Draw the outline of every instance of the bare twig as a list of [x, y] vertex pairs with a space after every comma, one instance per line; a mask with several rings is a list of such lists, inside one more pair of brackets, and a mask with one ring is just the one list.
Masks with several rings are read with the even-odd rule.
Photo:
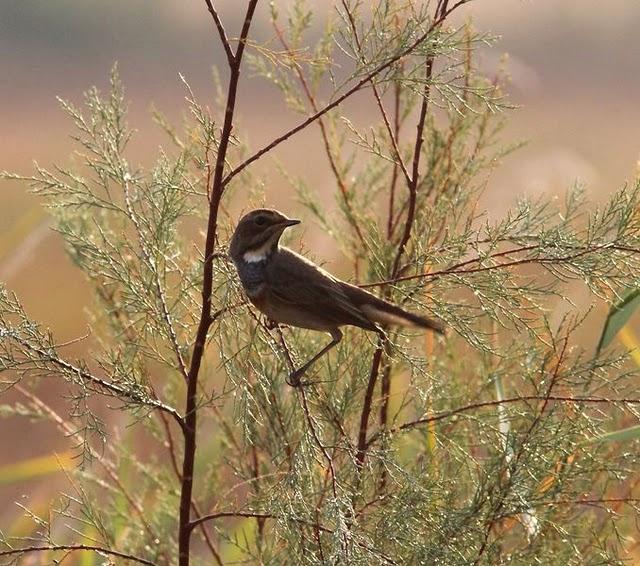
[[219, 34], [227, 59], [230, 69], [235, 63], [235, 55], [234, 55], [224, 27], [217, 11], [210, 0], [204, 0], [213, 19]]
[[424, 139], [423, 134], [424, 126], [427, 114], [428, 106], [430, 95], [430, 83], [433, 70], [434, 56], [430, 54], [427, 59], [426, 70], [425, 83], [418, 123], [416, 127], [417, 132], [414, 148], [412, 171], [411, 176], [408, 182], [409, 195], [407, 216], [405, 221], [404, 230], [398, 246], [392, 269], [393, 277], [398, 274], [401, 259], [411, 235], [415, 218], [419, 172], [419, 167], [422, 147]]
[[368, 446], [367, 439], [369, 418], [371, 411], [375, 386], [379, 372], [384, 346], [384, 338], [380, 336], [377, 347], [374, 353], [362, 410], [359, 429], [356, 459], [356, 463], [359, 469], [363, 467]]

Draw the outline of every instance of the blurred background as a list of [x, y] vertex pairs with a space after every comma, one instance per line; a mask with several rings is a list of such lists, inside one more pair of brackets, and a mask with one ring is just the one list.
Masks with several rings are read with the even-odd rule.
[[[483, 204], [497, 216], [517, 197], [526, 194], [560, 194], [577, 181], [584, 182], [596, 203], [636, 175], [640, 154], [640, 44], [637, 33], [640, 23], [640, 3], [630, 0], [539, 0], [535, 1], [475, 0], [460, 17], [472, 17], [477, 28], [498, 35], [497, 46], [481, 54], [480, 64], [489, 73], [495, 72], [505, 55], [511, 79], [509, 98], [520, 108], [510, 113], [503, 141], [529, 140], [525, 147], [505, 159], [491, 180]], [[177, 122], [184, 111], [184, 88], [177, 74], [184, 74], [201, 102], [214, 105], [212, 66], [223, 62], [223, 54], [204, 1], [150, 0], [55, 0], [1, 0], [0, 5], [0, 169], [29, 174], [34, 159], [44, 166], [67, 162], [72, 149], [71, 125], [56, 101], [56, 95], [80, 103], [83, 91], [93, 84], [106, 88], [109, 71], [117, 60], [130, 104], [130, 123], [139, 131], [131, 146], [130, 159], [133, 164], [148, 164], [165, 138], [149, 117], [152, 104]], [[19, 184], [0, 181], [0, 280], [19, 295], [31, 316], [50, 326], [59, 342], [86, 334], [89, 294], [79, 273], [73, 269], [40, 204]], [[69, 442], [48, 425], [3, 418], [0, 427], [0, 530], [13, 529], [23, 514], [13, 501], [44, 508], [52, 493], [49, 473], [68, 461]], [[256, 148], [297, 121], [285, 108], [272, 84], [246, 76], [236, 112], [251, 147]], [[275, 155], [294, 174], [304, 174], [309, 185], [333, 191], [331, 176], [324, 154], [308, 150], [318, 131], [313, 130], [280, 147]], [[288, 186], [268, 186], [272, 158], [259, 165], [267, 184], [268, 204], [296, 209]], [[238, 34], [244, 1], [217, 1], [230, 37]], [[257, 39], [270, 39], [266, 2], [261, 2], [252, 35]], [[330, 0], [317, 0], [319, 26], [330, 7]], [[305, 240], [308, 247], [320, 236], [307, 226]], [[331, 261], [334, 248], [320, 249], [316, 253]], [[275, 1], [284, 13], [286, 2]], [[52, 406], [61, 406], [52, 393]], [[49, 456], [58, 449], [58, 458]]]

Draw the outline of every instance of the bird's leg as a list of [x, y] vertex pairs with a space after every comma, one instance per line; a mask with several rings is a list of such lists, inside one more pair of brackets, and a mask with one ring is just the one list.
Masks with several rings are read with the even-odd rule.
[[279, 328], [279, 326], [277, 322], [267, 317], [265, 317], [265, 327], [269, 330], [276, 329], [274, 328]]
[[309, 368], [313, 364], [321, 357], [338, 344], [341, 340], [343, 336], [342, 332], [337, 328], [330, 330], [332, 341], [323, 348], [302, 366], [290, 374], [288, 383], [292, 386], [295, 387], [300, 385], [300, 379], [302, 376]]
[[288, 346], [285, 339], [284, 335], [280, 326], [276, 324], [275, 328], [278, 334], [280, 341], [280, 343], [286, 356], [289, 367], [292, 372], [294, 371], [294, 365], [292, 357]]

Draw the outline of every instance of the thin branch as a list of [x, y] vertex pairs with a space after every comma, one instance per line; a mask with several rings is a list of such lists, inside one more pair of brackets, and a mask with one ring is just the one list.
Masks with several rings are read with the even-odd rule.
[[[427, 417], [410, 421], [384, 431], [384, 434], [393, 434], [404, 431], [413, 429], [417, 427], [442, 420], [451, 418], [459, 414], [469, 412], [488, 407], [533, 401], [552, 402], [565, 402], [575, 404], [585, 403], [590, 404], [601, 404], [640, 405], [640, 398], [618, 398], [596, 397], [590, 396], [580, 397], [556, 395], [526, 395], [521, 396], [496, 400], [474, 403], [443, 412]], [[383, 434], [379, 432], [373, 435], [367, 443], [367, 447], [379, 440]]]
[[[388, 215], [387, 224], [387, 239], [391, 240], [394, 232], [393, 227], [393, 222], [395, 214], [395, 194], [397, 183], [399, 166], [397, 162], [394, 162], [393, 166], [390, 190], [389, 195]], [[394, 138], [398, 141], [400, 133], [400, 100], [401, 88], [399, 84], [395, 82], [394, 89]]]
[[[397, 141], [397, 137], [392, 128], [386, 111], [375, 83], [372, 79], [370, 82], [375, 99], [391, 142], [392, 147], [394, 151], [396, 159], [393, 166], [400, 166], [408, 185], [411, 185], [412, 179], [408, 171], [401, 154]], [[366, 62], [362, 53], [362, 47], [355, 22], [354, 16], [345, 0], [340, 0], [349, 20], [351, 29], [363, 62]]]
[[[339, 170], [337, 162], [330, 145], [329, 138], [324, 121], [320, 116], [318, 121], [325, 150], [333, 174], [335, 178], [349, 218], [350, 224], [354, 230], [364, 250], [368, 248], [367, 244], [357, 219], [349, 198], [347, 185], [342, 175]], [[311, 105], [312, 110], [317, 113], [319, 109], [317, 102], [299, 65], [295, 64], [295, 70], [304, 92], [307, 99]], [[281, 30], [274, 21], [273, 25], [279, 40], [283, 47], [288, 53], [292, 52]]]
[[155, 562], [130, 554], [102, 547], [90, 545], [78, 544], [71, 544], [67, 545], [63, 545], [31, 546], [8, 550], [0, 551], [0, 557], [26, 554], [34, 552], [77, 551], [90, 551], [131, 561], [149, 566], [156, 566]]
[[157, 297], [160, 302], [162, 312], [162, 316], [167, 328], [168, 335], [181, 373], [184, 379], [187, 380], [187, 372], [185, 362], [181, 352], [170, 311], [167, 304], [165, 291], [160, 281], [160, 276], [158, 272], [158, 267], [145, 240], [141, 225], [140, 225], [137, 214], [134, 209], [131, 201], [128, 181], [125, 180], [123, 186], [125, 203], [128, 217], [133, 224], [137, 234], [141, 252], [153, 275], [154, 284], [156, 289]]
[[460, 269], [461, 267], [525, 251], [539, 249], [540, 245], [532, 245], [508, 250], [487, 256], [474, 258], [442, 270], [399, 277], [373, 283], [358, 285], [364, 288], [394, 284], [400, 282], [424, 278], [431, 279], [448, 275], [463, 275], [489, 271], [527, 264], [559, 264], [568, 262], [588, 254], [593, 253], [607, 249], [635, 254], [640, 254], [640, 248], [633, 248], [612, 243], [607, 243], [594, 246], [581, 247], [577, 246], [570, 248], [577, 251], [576, 253], [560, 257], [541, 257], [525, 258], [488, 266], [468, 269]]
[[602, 505], [608, 503], [625, 503], [630, 505], [640, 503], [640, 498], [635, 498], [630, 497], [626, 498], [591, 498], [568, 500], [570, 499], [561, 499], [554, 501], [533, 502], [531, 506], [535, 507], [542, 506], [565, 505], [584, 505], [591, 506]]
[[280, 136], [246, 159], [232, 170], [224, 179], [223, 183], [224, 187], [236, 176], [251, 164], [259, 159], [277, 146], [305, 128], [331, 110], [339, 105], [392, 65], [412, 52], [429, 37], [433, 30], [443, 22], [447, 16], [460, 6], [472, 0], [460, 0], [439, 18], [434, 21], [427, 31], [416, 39], [410, 46], [377, 67], [339, 97], [303, 121]]
[[[181, 482], [182, 478], [177, 458], [175, 445], [169, 423], [166, 417], [163, 413], [159, 413], [160, 418], [165, 432], [166, 445], [170, 458], [171, 466], [178, 481]], [[223, 565], [221, 557], [209, 533], [204, 525], [201, 525], [201, 532], [209, 550], [219, 566]], [[197, 518], [203, 515], [196, 502], [192, 500], [192, 509]]]
[[85, 370], [78, 367], [46, 350], [33, 345], [26, 341], [8, 332], [8, 337], [16, 342], [27, 350], [36, 354], [44, 361], [48, 361], [59, 368], [79, 377], [80, 378], [97, 386], [101, 389], [121, 399], [128, 399], [143, 406], [145, 406], [162, 411], [169, 415], [183, 428], [184, 424], [181, 416], [174, 408], [155, 399], [150, 399], [135, 395], [130, 391], [108, 380], [99, 377]]
[[[329, 453], [327, 449], [322, 443], [316, 429], [308, 404], [304, 387], [304, 385], [296, 388], [299, 392], [302, 409], [305, 415], [310, 432], [315, 443], [320, 450], [327, 463], [325, 479], [325, 486], [327, 476], [331, 478], [332, 491], [335, 500], [338, 501], [338, 487], [337, 478], [332, 456]], [[279, 336], [280, 343], [282, 347], [290, 367], [293, 371], [294, 365], [290, 350], [280, 326], [276, 324], [276, 330]], [[345, 555], [348, 551], [348, 537], [347, 533], [342, 533], [342, 544]], [[319, 523], [315, 523], [314, 528], [316, 534], [319, 551], [322, 555], [322, 545], [317, 533], [319, 529]], [[316, 516], [318, 516], [319, 505], [316, 505]]]
[[430, 96], [430, 87], [434, 61], [434, 57], [431, 53], [427, 58], [425, 82], [421, 105], [420, 114], [416, 128], [416, 136], [411, 177], [408, 182], [409, 195], [408, 204], [408, 210], [403, 233], [397, 248], [397, 252], [394, 261], [392, 271], [393, 277], [398, 275], [399, 268], [401, 259], [411, 235], [415, 218], [419, 172], [419, 167], [422, 147], [424, 140], [423, 134]]
[[[267, 513], [235, 511], [224, 511], [206, 515], [191, 522], [190, 527], [192, 529], [205, 522], [216, 520], [222, 518], [231, 517], [265, 519], [278, 519], [279, 517], [271, 513]], [[312, 525], [304, 520], [294, 518], [293, 521], [299, 523]]]
[[188, 566], [190, 561], [190, 516], [196, 448], [197, 424], [197, 401], [198, 379], [209, 329], [213, 321], [211, 311], [213, 287], [213, 256], [217, 237], [218, 213], [224, 189], [223, 177], [227, 153], [232, 133], [235, 107], [242, 59], [251, 23], [258, 0], [249, 0], [246, 13], [233, 63], [230, 62], [230, 73], [224, 121], [219, 143], [210, 196], [206, 241], [205, 243], [202, 291], [202, 306], [188, 376], [184, 430], [184, 450], [180, 504], [178, 541], [179, 545], [179, 566]]
[[217, 11], [210, 0], [205, 0], [208, 10], [212, 16], [220, 37], [227, 59], [229, 66], [232, 68], [235, 62], [235, 57], [234, 55], [224, 27]]
[[369, 418], [371, 410], [375, 386], [379, 372], [384, 346], [384, 338], [380, 336], [377, 347], [373, 356], [369, 377], [362, 410], [358, 436], [358, 440], [356, 458], [356, 463], [359, 469], [363, 467], [369, 443], [367, 441]]
[[[399, 273], [400, 262], [406, 246], [410, 239], [414, 224], [419, 180], [420, 163], [424, 138], [423, 134], [430, 101], [431, 84], [435, 54], [430, 52], [426, 59], [425, 79], [419, 117], [416, 127], [416, 132], [411, 177], [407, 176], [409, 193], [407, 214], [403, 233], [398, 246], [392, 270], [392, 277], [397, 277]], [[443, 23], [447, 16], [449, 0], [438, 1], [434, 21]]]

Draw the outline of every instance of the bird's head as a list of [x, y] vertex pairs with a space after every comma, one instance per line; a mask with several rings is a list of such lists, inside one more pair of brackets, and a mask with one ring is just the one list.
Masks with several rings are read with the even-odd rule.
[[300, 223], [299, 220], [291, 219], [274, 209], [256, 209], [244, 215], [238, 223], [231, 240], [230, 249], [230, 255], [234, 261], [244, 260], [250, 262], [262, 261], [268, 257], [278, 245], [278, 241], [286, 228]]

